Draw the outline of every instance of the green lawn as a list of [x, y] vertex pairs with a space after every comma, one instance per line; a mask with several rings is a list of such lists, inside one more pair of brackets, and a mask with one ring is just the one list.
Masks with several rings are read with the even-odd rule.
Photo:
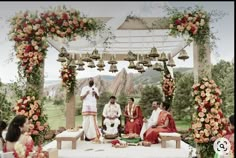
[[[65, 127], [66, 126], [66, 122], [64, 108], [62, 105], [53, 105], [53, 103], [51, 102], [45, 102], [45, 106], [44, 108], [45, 112], [48, 116], [48, 122], [52, 130], [53, 129], [58, 129], [58, 127], [63, 126]], [[176, 122], [177, 130], [182, 130], [180, 131], [187, 130], [188, 130], [190, 126], [190, 121], [174, 121]], [[82, 116], [80, 115], [81, 116], [76, 116], [75, 121], [75, 125], [77, 126], [81, 126], [82, 124]], [[98, 119], [98, 124], [101, 125], [101, 116], [99, 116]], [[121, 122], [123, 123], [122, 125], [125, 123]]]

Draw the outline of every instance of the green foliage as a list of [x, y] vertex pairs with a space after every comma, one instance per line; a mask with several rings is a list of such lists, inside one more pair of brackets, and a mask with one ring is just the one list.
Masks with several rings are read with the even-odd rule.
[[222, 92], [222, 93], [221, 97], [223, 101], [222, 108], [223, 111], [226, 116], [230, 116], [233, 112], [234, 106], [234, 64], [232, 64], [229, 62], [222, 60], [220, 62], [213, 66], [212, 71], [212, 78], [220, 88]]
[[155, 86], [145, 86], [142, 92], [141, 93], [141, 98], [139, 102], [140, 105], [142, 109], [144, 117], [145, 116], [150, 116], [152, 111], [152, 110], [151, 106], [153, 101], [156, 101], [161, 102], [162, 100], [163, 94], [161, 93], [161, 89]]
[[[6, 97], [7, 93], [6, 89], [5, 89], [1, 92], [0, 93], [0, 120], [5, 120], [3, 121], [9, 122], [9, 121], [11, 118], [12, 114], [13, 114], [11, 109], [12, 107], [11, 108], [11, 103], [8, 101]], [[0, 88], [2, 88], [2, 84], [0, 81]]]
[[120, 104], [121, 110], [124, 111], [125, 106], [128, 104], [127, 99], [128, 101], [127, 97], [128, 97], [123, 91], [119, 96], [117, 100], [117, 103]]
[[173, 99], [172, 107], [173, 111], [173, 116], [174, 116], [176, 120], [184, 119], [190, 119], [191, 115], [190, 115], [192, 112], [193, 102], [191, 94], [192, 90], [191, 88], [194, 83], [193, 78], [193, 74], [191, 73], [192, 74], [185, 73], [187, 74], [184, 74], [177, 80], [174, 98]]
[[109, 101], [109, 99], [112, 94], [109, 92], [105, 92], [107, 91], [103, 92], [102, 92], [99, 97], [97, 104], [97, 109], [98, 117], [100, 117], [102, 113], [103, 109], [106, 103], [107, 104]]

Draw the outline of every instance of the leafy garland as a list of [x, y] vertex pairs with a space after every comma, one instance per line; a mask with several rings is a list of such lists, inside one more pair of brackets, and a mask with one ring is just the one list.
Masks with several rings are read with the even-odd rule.
[[64, 63], [62, 66], [61, 71], [60, 69], [61, 74], [60, 78], [62, 78], [62, 86], [66, 88], [67, 92], [67, 98], [66, 96], [67, 100], [66, 98], [67, 102], [74, 93], [74, 90], [76, 86], [76, 72], [75, 67], [70, 67], [68, 63]]
[[227, 121], [223, 114], [222, 110], [221, 110], [220, 106], [222, 103], [222, 99], [220, 99], [221, 92], [219, 88], [215, 83], [214, 80], [208, 80], [207, 78], [203, 78], [199, 83], [193, 85], [193, 90], [192, 94], [194, 98], [195, 102], [195, 107], [197, 110], [193, 117], [192, 128], [191, 126], [190, 130], [193, 136], [194, 140], [200, 148], [200, 152], [201, 156], [206, 157], [214, 157], [214, 153], [213, 144], [216, 139], [221, 137], [225, 135], [226, 133]]
[[[18, 12], [14, 17], [10, 19], [10, 23], [11, 27], [9, 34], [9, 39], [15, 42], [14, 48], [16, 52], [16, 55], [19, 60], [18, 65], [18, 73], [21, 81], [22, 79], [26, 84], [25, 90], [21, 91], [17, 91], [17, 93], [21, 92], [21, 94], [16, 94], [21, 97], [21, 99], [29, 97], [31, 98], [34, 97], [36, 101], [42, 99], [40, 92], [41, 85], [43, 81], [41, 79], [42, 72], [44, 65], [44, 61], [46, 57], [48, 45], [47, 41], [47, 37], [57, 37], [64, 38], [69, 41], [76, 40], [75, 37], [86, 37], [86, 39], [91, 41], [91, 37], [106, 30], [105, 24], [92, 18], [88, 18], [85, 16], [81, 16], [79, 11], [72, 9], [67, 9], [64, 5], [63, 7], [59, 6], [59, 7], [49, 10], [43, 13], [25, 11], [27, 12]], [[39, 116], [44, 116], [42, 108], [43, 104], [42, 100], [35, 111], [39, 110], [40, 112]], [[38, 135], [33, 136], [34, 141], [39, 142], [41, 133]], [[46, 119], [46, 116], [43, 120], [39, 119], [42, 125]], [[73, 90], [71, 87], [74, 85], [72, 84], [69, 90]], [[37, 123], [33, 121], [35, 127]]]

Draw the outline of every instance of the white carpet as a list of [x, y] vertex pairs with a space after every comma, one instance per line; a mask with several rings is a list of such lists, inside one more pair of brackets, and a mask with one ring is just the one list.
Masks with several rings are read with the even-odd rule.
[[[82, 141], [78, 140], [77, 143], [77, 149], [73, 150], [71, 148], [72, 145], [71, 142], [63, 141], [62, 144], [62, 149], [58, 151], [58, 157], [61, 158], [135, 158], [148, 158], [189, 158], [189, 152], [191, 147], [187, 144], [185, 142], [181, 141], [181, 148], [176, 150], [175, 145], [175, 141], [168, 141], [166, 142], [167, 148], [161, 148], [161, 144], [155, 144], [150, 147], [138, 146], [129, 146], [126, 148], [115, 148], [110, 145], [112, 144], [94, 144], [91, 142]], [[55, 140], [44, 146], [44, 149], [56, 148], [56, 142]], [[196, 155], [195, 152], [195, 148], [191, 148], [193, 149], [192, 155], [191, 157]]]

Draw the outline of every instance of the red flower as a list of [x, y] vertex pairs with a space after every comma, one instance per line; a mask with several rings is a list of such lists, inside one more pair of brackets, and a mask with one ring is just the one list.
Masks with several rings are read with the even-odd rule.
[[65, 12], [64, 14], [63, 12], [62, 17], [64, 20], [68, 20], [68, 16]]
[[181, 22], [185, 24], [187, 22], [187, 18], [185, 17], [183, 17], [181, 21]]
[[110, 143], [113, 145], [117, 145], [115, 144], [119, 143], [119, 140], [114, 140]]
[[25, 53], [27, 53], [31, 51], [32, 50], [32, 46], [31, 45], [27, 45], [29, 46], [26, 46], [25, 51]]
[[176, 20], [175, 23], [176, 25], [180, 25], [181, 23], [181, 21], [180, 20]]

